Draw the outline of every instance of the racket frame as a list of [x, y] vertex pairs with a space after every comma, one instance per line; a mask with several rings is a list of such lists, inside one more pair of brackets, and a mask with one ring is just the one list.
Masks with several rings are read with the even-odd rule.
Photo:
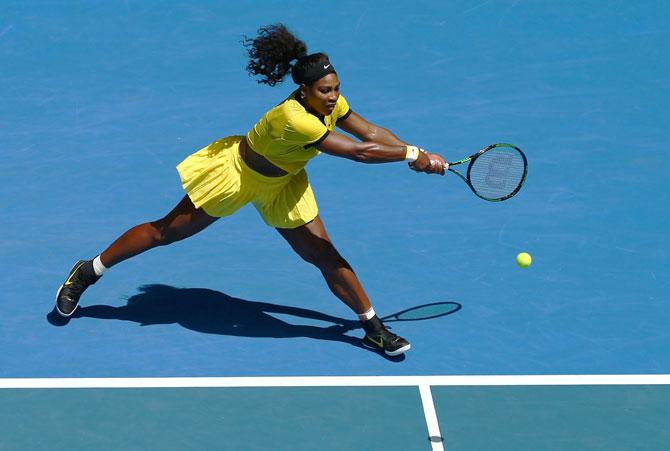
[[[505, 143], [496, 143], [485, 147], [474, 154], [460, 160], [453, 162], [447, 162], [449, 166], [448, 170], [458, 176], [468, 185], [475, 195], [485, 200], [492, 202], [498, 202], [506, 200], [517, 194], [525, 181], [527, 174], [527, 159], [523, 151], [513, 144]], [[487, 198], [478, 193], [473, 186], [470, 180], [470, 173], [476, 159], [488, 151], [497, 147], [509, 147], [514, 149], [519, 152], [523, 159], [524, 171], [521, 179], [516, 188], [509, 194], [501, 198]], [[450, 167], [469, 162], [466, 177]]]

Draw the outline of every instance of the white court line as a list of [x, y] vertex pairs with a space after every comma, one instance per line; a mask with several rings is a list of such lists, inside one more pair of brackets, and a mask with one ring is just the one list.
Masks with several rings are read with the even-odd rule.
[[330, 376], [298, 377], [171, 377], [127, 378], [0, 378], [0, 389], [43, 388], [194, 388], [239, 387], [283, 387], [368, 386], [540, 386], [567, 385], [670, 385], [670, 374], [653, 374], [635, 375], [485, 375], [441, 376]]
[[437, 417], [431, 392], [429, 385], [421, 384], [419, 387], [424, 413], [427, 425], [429, 438], [433, 451], [444, 451], [443, 440], [440, 431]]

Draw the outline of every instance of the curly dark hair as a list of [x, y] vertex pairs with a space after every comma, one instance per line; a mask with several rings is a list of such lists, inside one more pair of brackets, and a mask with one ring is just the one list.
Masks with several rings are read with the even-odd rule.
[[247, 49], [250, 60], [246, 68], [250, 75], [263, 77], [257, 81], [272, 86], [282, 81], [286, 75], [292, 68], [291, 62], [300, 58], [307, 56], [307, 49], [305, 43], [292, 34], [283, 24], [274, 24], [259, 28], [257, 37], [252, 39], [245, 36], [242, 42]]

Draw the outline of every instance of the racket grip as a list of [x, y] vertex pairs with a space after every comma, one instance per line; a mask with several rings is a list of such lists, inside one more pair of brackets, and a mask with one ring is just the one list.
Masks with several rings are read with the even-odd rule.
[[[449, 163], [445, 162], [442, 166], [445, 171], [449, 169]], [[440, 160], [431, 160], [431, 167], [435, 166], [439, 161]]]

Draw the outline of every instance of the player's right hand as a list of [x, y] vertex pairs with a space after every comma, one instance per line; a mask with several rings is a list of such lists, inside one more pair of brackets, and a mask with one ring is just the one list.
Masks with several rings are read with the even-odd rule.
[[418, 172], [422, 172], [428, 174], [437, 174], [444, 175], [446, 170], [449, 166], [445, 159], [440, 155], [436, 153], [432, 153], [421, 151], [417, 160], [409, 164], [410, 168]]

